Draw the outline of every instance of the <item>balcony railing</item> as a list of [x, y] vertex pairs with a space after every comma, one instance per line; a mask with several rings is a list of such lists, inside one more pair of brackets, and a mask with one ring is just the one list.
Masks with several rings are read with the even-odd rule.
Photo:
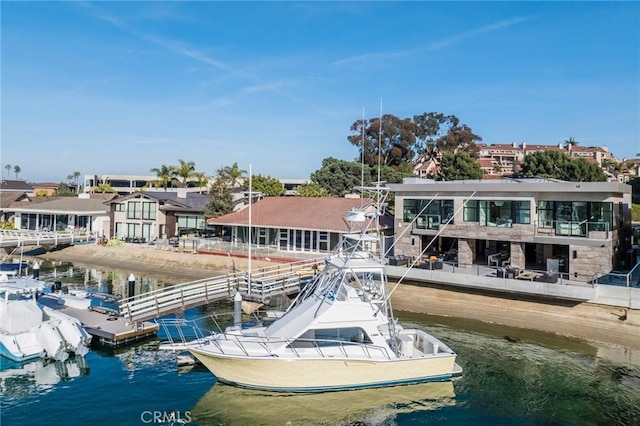
[[536, 235], [546, 235], [600, 239], [609, 240], [610, 225], [608, 222], [596, 221], [597, 222], [581, 221], [566, 221], [555, 220], [551, 221], [536, 221]]

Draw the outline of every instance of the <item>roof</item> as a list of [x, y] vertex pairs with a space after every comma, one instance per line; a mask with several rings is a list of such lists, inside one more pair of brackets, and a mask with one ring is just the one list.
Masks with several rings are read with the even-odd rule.
[[[351, 209], [360, 207], [369, 202], [358, 198], [303, 197], [266, 197], [252, 205], [252, 226], [297, 229], [308, 229], [344, 232], [349, 230], [344, 218]], [[245, 209], [215, 218], [208, 219], [207, 223], [211, 225], [247, 225], [249, 221], [249, 207]]]
[[13, 202], [11, 207], [6, 209], [6, 211], [35, 212], [51, 213], [70, 214], [75, 213], [86, 214], [90, 213], [97, 214], [107, 214], [108, 210], [103, 201], [98, 199], [86, 199], [74, 197], [48, 197], [44, 201], [35, 203], [22, 201]]
[[185, 197], [179, 197], [177, 192], [163, 191], [141, 191], [121, 196], [107, 201], [106, 204], [119, 203], [132, 199], [143, 197], [156, 200], [156, 201], [168, 203], [160, 209], [162, 210], [176, 210], [199, 211], [206, 205], [209, 200], [209, 196], [203, 194], [192, 192], [187, 192]]
[[4, 179], [0, 181], [0, 191], [13, 191], [32, 192], [33, 190], [32, 186], [26, 182], [22, 180], [6, 180]]
[[5, 208], [9, 207], [13, 203], [18, 201], [27, 200], [29, 198], [25, 192], [15, 191], [11, 191], [9, 192], [0, 192], [0, 208]]

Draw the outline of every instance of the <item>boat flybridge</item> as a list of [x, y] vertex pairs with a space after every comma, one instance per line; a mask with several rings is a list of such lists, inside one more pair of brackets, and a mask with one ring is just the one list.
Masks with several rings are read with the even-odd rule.
[[81, 356], [88, 354], [91, 337], [77, 319], [37, 303], [37, 296], [42, 292], [46, 285], [43, 281], [24, 277], [10, 277], [6, 275], [0, 275], [0, 355], [13, 361], [20, 362], [38, 358], [48, 358], [59, 361], [65, 361], [69, 356], [69, 352]]
[[350, 230], [324, 264], [311, 283], [305, 286], [283, 315], [268, 325], [259, 325], [247, 328], [233, 327], [191, 343], [185, 347], [221, 381], [229, 384], [256, 389], [287, 392], [316, 392], [388, 386], [448, 379], [462, 371], [455, 362], [456, 354], [446, 344], [421, 329], [404, 329], [394, 317], [385, 269], [383, 241], [379, 218], [385, 214], [387, 189], [377, 184], [374, 188], [360, 188], [369, 198], [364, 198], [362, 207], [349, 213], [346, 219]]

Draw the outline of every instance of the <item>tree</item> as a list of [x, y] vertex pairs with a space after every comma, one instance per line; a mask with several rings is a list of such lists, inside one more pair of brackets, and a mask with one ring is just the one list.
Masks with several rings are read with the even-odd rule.
[[181, 188], [186, 188], [188, 180], [196, 174], [195, 163], [192, 161], [186, 162], [179, 158], [179, 165], [173, 168], [173, 176], [179, 180], [179, 184]]
[[348, 141], [359, 148], [361, 161], [370, 166], [384, 165], [396, 167], [405, 162], [410, 162], [415, 155], [415, 127], [410, 118], [401, 119], [389, 113], [379, 118], [355, 121], [350, 129], [354, 134], [347, 137]]
[[21, 171], [21, 167], [17, 165], [13, 166], [13, 172], [14, 170], [16, 180], [18, 180], [18, 176]]
[[573, 137], [570, 137], [570, 138], [564, 141], [564, 149], [569, 150], [573, 147], [579, 145], [579, 141], [578, 143]]
[[472, 132], [471, 128], [464, 124], [451, 127], [448, 132], [436, 141], [437, 146], [439, 151], [442, 152], [446, 151], [457, 152], [460, 150], [464, 151], [477, 158], [479, 149], [476, 143], [482, 141], [482, 138]]
[[369, 179], [370, 175], [369, 166], [365, 164], [363, 169], [362, 164], [358, 162], [351, 162], [331, 157], [323, 159], [321, 168], [311, 174], [311, 180], [316, 183], [326, 191], [329, 195], [334, 196], [341, 197], [348, 193], [351, 193], [355, 187], [362, 185], [362, 175]]
[[173, 186], [174, 178], [174, 172], [175, 168], [172, 166], [168, 166], [163, 164], [158, 168], [153, 168], [149, 171], [155, 173], [157, 178], [156, 185], [162, 187], [166, 191], [169, 185]]
[[7, 164], [3, 167], [7, 170], [7, 177], [8, 179], [12, 168], [12, 165], [11, 164]]
[[547, 150], [543, 151], [537, 151], [526, 156], [522, 165], [521, 173], [526, 177], [531, 177], [552, 178], [567, 181], [605, 181], [606, 177], [601, 168], [594, 164], [592, 164], [581, 158], [573, 159], [561, 151], [555, 150]]
[[206, 187], [208, 184], [209, 179], [204, 172], [195, 172], [192, 177], [196, 179], [196, 182], [199, 187]]
[[107, 178], [105, 177], [99, 185], [95, 186], [92, 188], [93, 192], [100, 193], [116, 193], [116, 191], [112, 188], [111, 184], [107, 182]]
[[327, 191], [321, 186], [315, 182], [308, 182], [297, 187], [296, 192], [296, 196], [305, 197], [325, 197], [329, 195]]
[[311, 178], [312, 182], [316, 183], [330, 195], [340, 197], [353, 192], [355, 188], [364, 185], [369, 185], [379, 180], [390, 183], [397, 183], [402, 182], [403, 177], [413, 176], [413, 169], [410, 163], [405, 163], [396, 168], [385, 166], [379, 168], [366, 165], [355, 161], [351, 162], [330, 157], [323, 159], [321, 168], [311, 174]]
[[218, 217], [232, 212], [234, 207], [233, 195], [230, 188], [220, 179], [216, 178], [208, 193], [209, 200], [203, 209], [203, 214], [205, 218]]
[[56, 196], [67, 197], [76, 195], [75, 194], [71, 189], [67, 183], [62, 182], [57, 185], [56, 192], [55, 191]]
[[470, 127], [465, 124], [460, 124], [460, 120], [454, 115], [445, 115], [441, 113], [432, 112], [424, 113], [413, 117], [417, 141], [416, 146], [417, 152], [421, 153], [427, 151], [433, 154], [434, 152], [453, 151], [463, 150], [469, 152], [473, 157], [477, 156], [478, 149], [476, 143], [483, 140], [481, 137], [473, 133]]
[[218, 170], [218, 176], [232, 188], [239, 186], [241, 180], [246, 177], [247, 171], [239, 168], [238, 163], [236, 162], [231, 166], [225, 166]]
[[476, 159], [471, 156], [468, 152], [463, 151], [455, 152], [447, 151], [442, 154], [441, 165], [439, 173], [435, 176], [436, 180], [447, 181], [454, 180], [477, 179], [482, 179], [483, 173]]
[[[270, 176], [264, 176], [259, 174], [252, 176], [252, 184], [251, 193], [261, 193], [267, 196], [282, 196], [286, 193], [282, 182], [277, 179]], [[245, 180], [242, 187], [245, 191], [249, 191], [249, 180]]]
[[73, 173], [67, 176], [67, 180], [72, 181], [76, 184], [76, 192], [79, 193], [79, 190], [78, 179], [81, 175], [82, 174], [78, 171], [74, 171]]

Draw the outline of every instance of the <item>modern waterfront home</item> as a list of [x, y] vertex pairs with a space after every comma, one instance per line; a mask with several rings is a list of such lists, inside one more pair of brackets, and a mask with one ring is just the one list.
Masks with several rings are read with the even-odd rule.
[[202, 211], [209, 199], [207, 195], [191, 192], [187, 192], [185, 188], [178, 188], [177, 191], [151, 191], [137, 192], [112, 199], [107, 203], [109, 207], [110, 227], [108, 236], [115, 237], [125, 240], [134, 240], [142, 242], [149, 242], [156, 238], [168, 238], [205, 230], [205, 220]]
[[[253, 244], [268, 246], [280, 251], [289, 252], [309, 252], [326, 253], [333, 250], [339, 243], [342, 235], [350, 230], [344, 218], [351, 209], [361, 207], [363, 201], [359, 198], [297, 197], [267, 197], [251, 205], [251, 222], [249, 220], [249, 207], [220, 217], [207, 219], [207, 224], [225, 241], [235, 243], [247, 243], [249, 234], [248, 229], [251, 223]], [[381, 218], [384, 231], [391, 233], [391, 216]]]
[[635, 265], [636, 255], [632, 249], [630, 238], [631, 186], [622, 183], [606, 182], [568, 182], [550, 179], [522, 179], [506, 178], [495, 180], [436, 181], [416, 178], [407, 178], [400, 184], [389, 184], [390, 189], [395, 192], [395, 254], [414, 257], [427, 256], [433, 253], [455, 261], [461, 266], [477, 264], [500, 266], [507, 264], [520, 269], [547, 270], [554, 267], [566, 277], [587, 281], [614, 270], [629, 270]]

